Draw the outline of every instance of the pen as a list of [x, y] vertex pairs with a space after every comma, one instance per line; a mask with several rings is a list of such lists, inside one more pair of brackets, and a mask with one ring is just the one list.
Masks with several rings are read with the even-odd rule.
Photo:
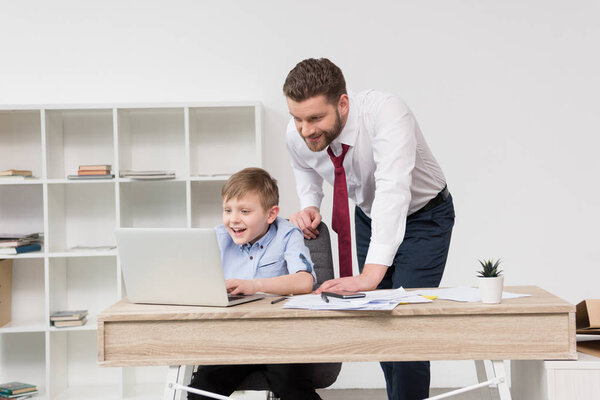
[[284, 300], [285, 300], [289, 297], [287, 296], [283, 296], [279, 298], [271, 301], [271, 304], [275, 304], [283, 301]]
[[326, 302], [327, 303], [329, 303], [329, 299], [325, 293], [321, 293], [321, 296], [322, 300]]

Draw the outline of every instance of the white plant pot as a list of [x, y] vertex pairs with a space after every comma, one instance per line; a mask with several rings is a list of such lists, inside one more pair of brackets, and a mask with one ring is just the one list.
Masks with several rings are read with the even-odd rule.
[[503, 289], [504, 277], [503, 275], [496, 277], [478, 277], [480, 293], [483, 303], [490, 304], [494, 304], [501, 303]]

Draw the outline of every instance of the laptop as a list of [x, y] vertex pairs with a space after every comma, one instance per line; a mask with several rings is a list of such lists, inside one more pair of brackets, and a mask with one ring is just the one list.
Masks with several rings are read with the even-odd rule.
[[215, 306], [226, 307], [266, 298], [264, 294], [229, 296], [226, 289], [217, 237], [214, 229], [130, 228], [116, 228], [116, 239], [128, 300], [134, 303]]

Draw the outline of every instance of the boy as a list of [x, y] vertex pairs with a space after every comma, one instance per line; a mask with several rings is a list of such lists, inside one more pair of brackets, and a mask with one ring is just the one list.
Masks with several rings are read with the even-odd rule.
[[[230, 294], [251, 294], [262, 292], [284, 295], [311, 292], [316, 276], [313, 270], [309, 252], [304, 243], [302, 232], [289, 222], [278, 217], [279, 199], [277, 183], [265, 170], [258, 168], [247, 168], [231, 176], [222, 189], [223, 211], [223, 224], [216, 227], [227, 289]], [[193, 376], [190, 386], [203, 390], [229, 396], [248, 375], [257, 370], [263, 371], [272, 390], [280, 395], [282, 400], [300, 400], [321, 399], [316, 393], [311, 379], [313, 367], [309, 364], [264, 364], [256, 365], [200, 366]], [[188, 393], [188, 400], [208, 399], [200, 395]]]

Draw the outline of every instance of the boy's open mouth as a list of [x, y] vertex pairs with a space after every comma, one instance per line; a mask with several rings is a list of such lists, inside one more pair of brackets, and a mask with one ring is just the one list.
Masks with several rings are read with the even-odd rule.
[[235, 232], [233, 233], [241, 233], [245, 231], [247, 229], [245, 228], [237, 228], [231, 227], [231, 230]]

